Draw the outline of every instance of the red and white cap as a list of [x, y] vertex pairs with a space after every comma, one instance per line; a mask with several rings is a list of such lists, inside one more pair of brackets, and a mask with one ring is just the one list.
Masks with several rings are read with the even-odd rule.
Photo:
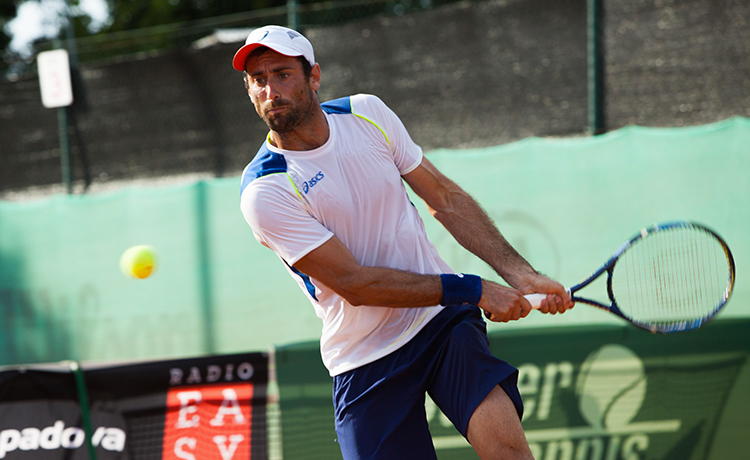
[[233, 57], [233, 69], [240, 71], [244, 71], [248, 55], [257, 48], [262, 46], [267, 47], [281, 54], [294, 57], [298, 56], [302, 56], [309, 62], [311, 66], [315, 66], [315, 61], [313, 48], [310, 42], [301, 34], [295, 30], [279, 26], [269, 25], [253, 30], [246, 39], [245, 45], [240, 48]]

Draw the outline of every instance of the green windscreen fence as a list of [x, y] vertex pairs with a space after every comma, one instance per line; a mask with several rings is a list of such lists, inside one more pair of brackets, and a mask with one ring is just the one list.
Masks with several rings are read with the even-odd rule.
[[[1, 202], [0, 212], [0, 364], [48, 362], [66, 359], [93, 361], [179, 357], [266, 349], [270, 346], [318, 340], [321, 322], [275, 255], [255, 241], [239, 210], [239, 177], [164, 188], [131, 188], [104, 196], [58, 196], [34, 202]], [[744, 274], [750, 271], [748, 231], [750, 224], [750, 120], [735, 117], [718, 124], [672, 129], [630, 127], [592, 138], [552, 139], [532, 138], [512, 144], [474, 150], [427, 152], [428, 158], [479, 200], [509, 240], [536, 268], [570, 286], [599, 266], [621, 243], [646, 226], [662, 221], [693, 220], [720, 232], [733, 250], [737, 265], [737, 281], [732, 299], [718, 320], [750, 317], [750, 291]], [[531, 315], [520, 322], [490, 326], [492, 333], [516, 333], [525, 329], [564, 326], [622, 326], [621, 321], [583, 305], [562, 316]], [[459, 247], [415, 198], [429, 233], [442, 255], [455, 270], [496, 278], [482, 263]], [[126, 248], [145, 243], [157, 248], [160, 263], [153, 277], [143, 280], [128, 279], [119, 272], [119, 257]]]

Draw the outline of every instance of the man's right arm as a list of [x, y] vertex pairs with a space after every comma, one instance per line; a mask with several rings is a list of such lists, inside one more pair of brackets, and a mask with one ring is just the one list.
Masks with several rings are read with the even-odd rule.
[[[380, 267], [366, 267], [359, 264], [345, 245], [334, 236], [294, 264], [294, 268], [322, 283], [344, 298], [349, 303], [354, 306], [376, 306], [398, 308], [409, 308], [439, 305], [443, 295], [443, 287], [440, 275], [425, 275], [395, 269]], [[492, 314], [492, 320], [501, 322], [515, 320], [528, 315], [530, 307], [519, 291], [482, 279], [482, 299], [479, 306]]]
[[473, 198], [463, 189], [440, 172], [431, 162], [424, 158], [420, 166], [403, 177], [413, 190], [424, 200], [433, 216], [445, 227], [462, 246], [486, 262], [512, 286], [523, 294], [544, 293], [549, 295], [542, 302], [540, 310], [545, 313], [556, 313], [565, 311], [573, 306], [569, 295], [561, 284], [537, 272], [505, 239], [490, 218]]

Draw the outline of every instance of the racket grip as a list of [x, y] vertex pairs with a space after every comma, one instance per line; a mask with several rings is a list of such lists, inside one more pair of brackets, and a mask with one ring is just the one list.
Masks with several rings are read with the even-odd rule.
[[[542, 300], [544, 300], [547, 296], [547, 294], [536, 293], [534, 294], [530, 294], [523, 296], [528, 300], [531, 305], [532, 309], [539, 309], [541, 305]], [[570, 288], [565, 291], [570, 295], [572, 295]]]
[[531, 305], [532, 309], [539, 309], [541, 305], [542, 300], [544, 300], [547, 296], [547, 294], [543, 294], [537, 293], [535, 294], [529, 294], [524, 296], [529, 302]]

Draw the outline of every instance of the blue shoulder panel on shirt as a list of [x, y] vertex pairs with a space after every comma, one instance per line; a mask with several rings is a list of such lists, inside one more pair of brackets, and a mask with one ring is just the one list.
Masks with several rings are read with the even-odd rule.
[[321, 108], [327, 113], [332, 114], [351, 114], [352, 112], [350, 97], [344, 97], [330, 101], [321, 104]]
[[249, 183], [258, 178], [271, 174], [287, 172], [287, 164], [283, 155], [270, 151], [264, 144], [244, 172], [241, 183], [241, 194]]

